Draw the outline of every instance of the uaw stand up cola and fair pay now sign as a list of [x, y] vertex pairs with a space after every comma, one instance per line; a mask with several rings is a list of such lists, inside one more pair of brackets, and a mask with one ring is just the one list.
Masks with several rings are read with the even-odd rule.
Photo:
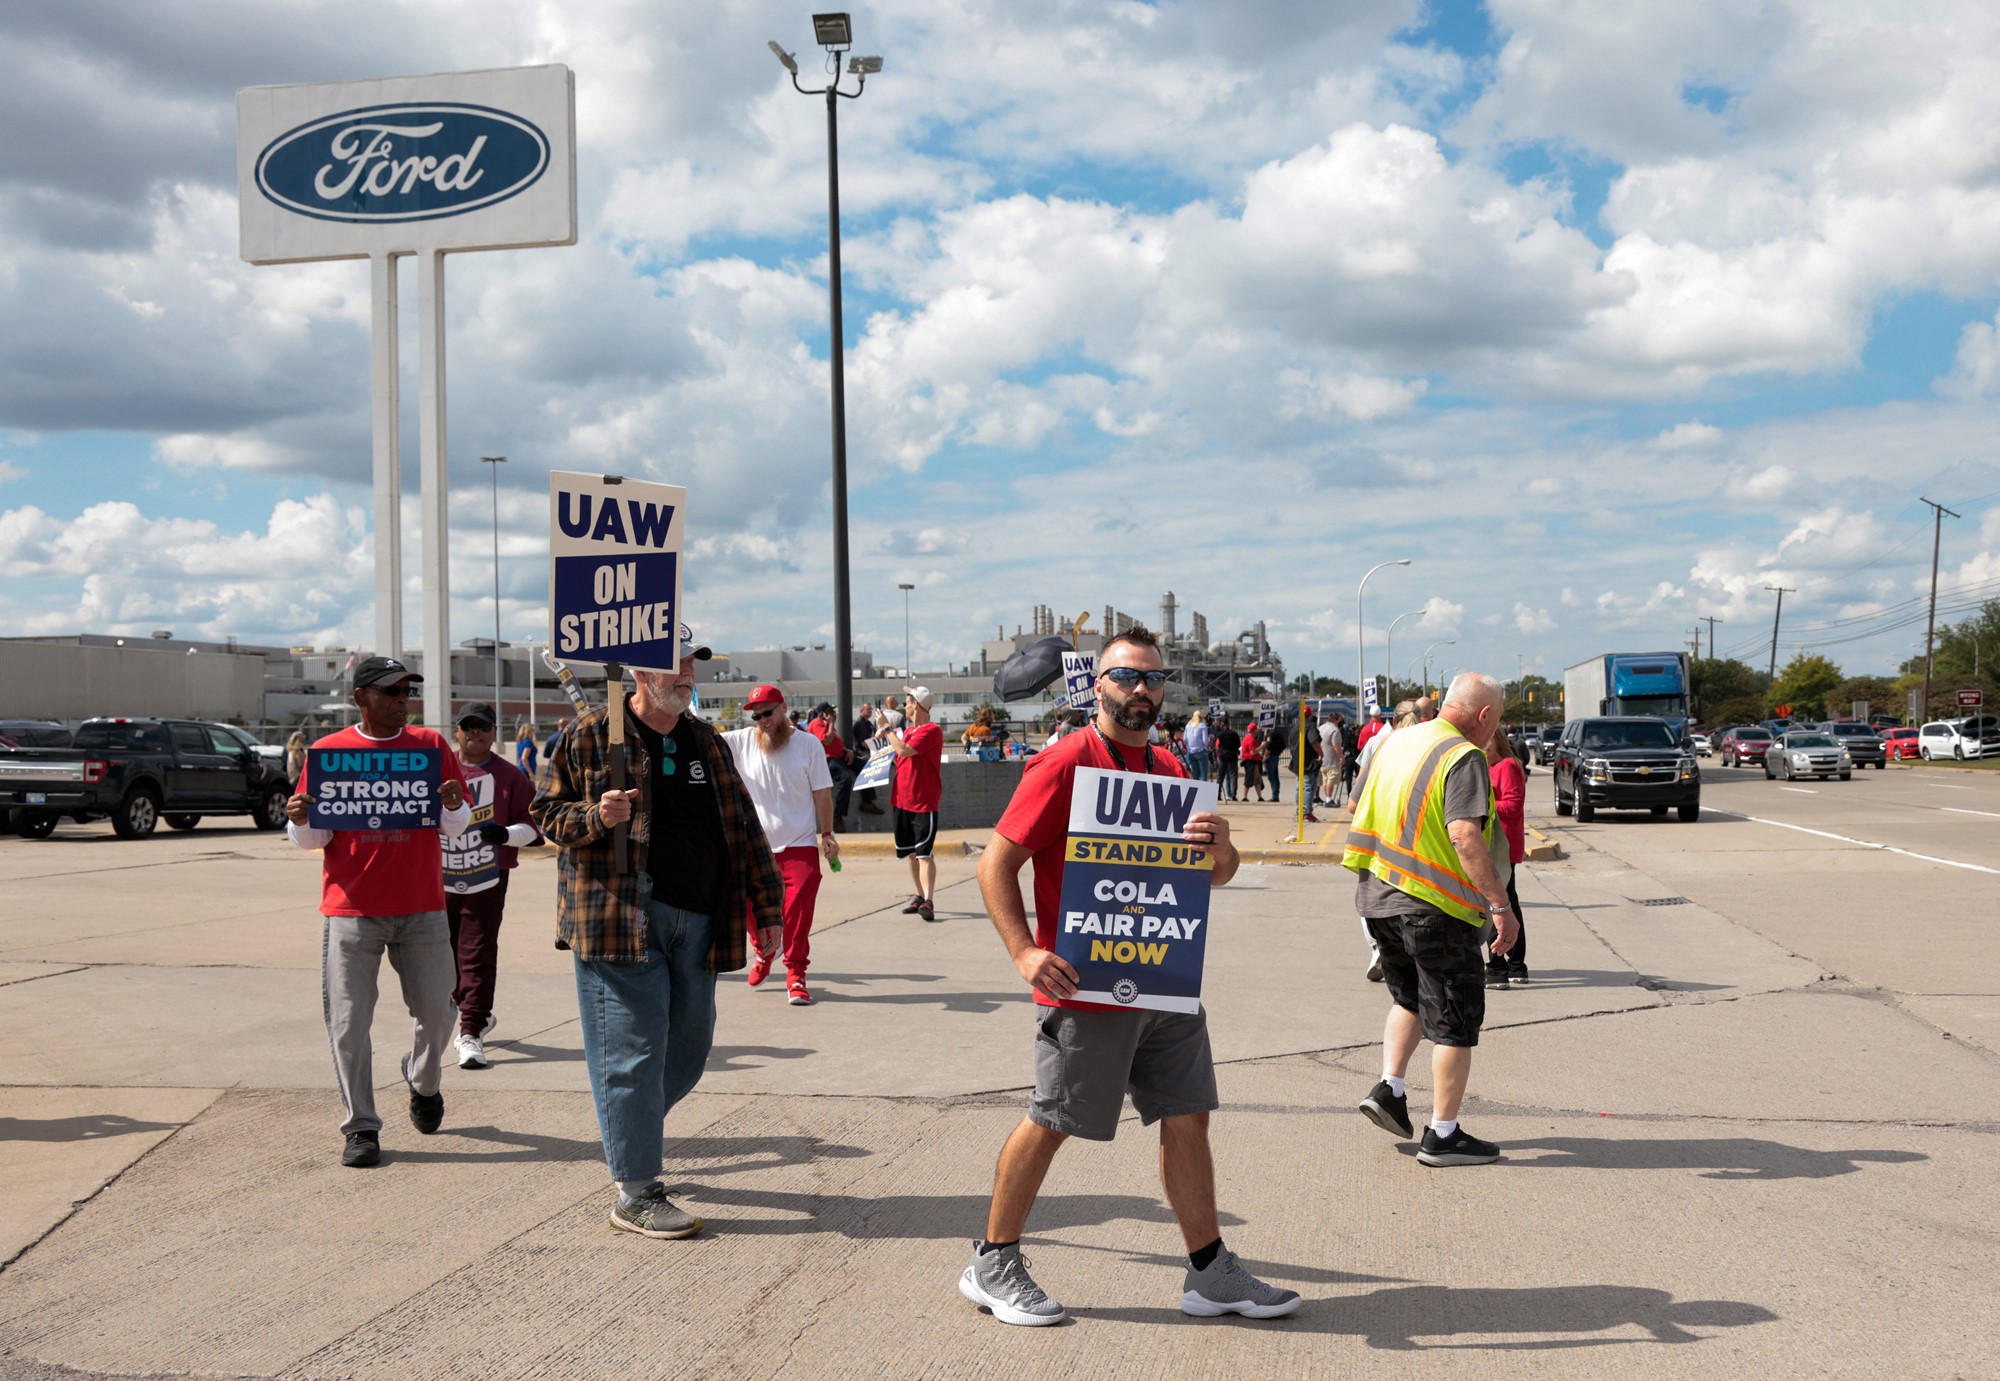
[[551, 474], [551, 571], [553, 652], [561, 659], [667, 671], [678, 670], [677, 632], [680, 620], [681, 562], [685, 530], [685, 488], [591, 473], [555, 472]]
[[1216, 784], [1147, 774], [1078, 767], [1075, 774], [1055, 953], [1079, 973], [1076, 1000], [1190, 1014], [1199, 1010], [1213, 862], [1207, 851], [1187, 844], [1180, 836], [1189, 818], [1216, 809]]

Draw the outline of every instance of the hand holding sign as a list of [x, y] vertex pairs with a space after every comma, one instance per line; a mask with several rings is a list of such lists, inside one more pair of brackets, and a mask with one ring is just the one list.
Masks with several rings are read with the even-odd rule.
[[463, 783], [455, 779], [447, 779], [442, 784], [440, 791], [440, 800], [446, 810], [458, 810], [464, 803]]
[[1077, 992], [1078, 978], [1076, 970], [1066, 961], [1050, 951], [1030, 946], [1015, 957], [1015, 963], [1024, 981], [1037, 991], [1052, 999], [1065, 1000], [1073, 998]]
[[607, 826], [614, 826], [628, 822], [632, 818], [634, 810], [633, 801], [639, 794], [637, 789], [606, 791], [600, 799], [599, 806], [600, 820]]

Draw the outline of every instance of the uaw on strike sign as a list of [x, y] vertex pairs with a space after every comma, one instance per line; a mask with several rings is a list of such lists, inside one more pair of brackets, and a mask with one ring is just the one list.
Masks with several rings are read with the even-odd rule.
[[685, 488], [596, 474], [551, 472], [551, 547], [552, 641], [555, 656], [567, 660], [671, 671], [679, 668], [677, 633], [680, 620], [681, 564], [685, 530]]
[[1079, 767], [1075, 773], [1055, 952], [1080, 975], [1076, 1000], [1190, 1014], [1199, 1010], [1213, 861], [1207, 851], [1187, 844], [1180, 836], [1191, 816], [1215, 810], [1216, 784], [1179, 778]]

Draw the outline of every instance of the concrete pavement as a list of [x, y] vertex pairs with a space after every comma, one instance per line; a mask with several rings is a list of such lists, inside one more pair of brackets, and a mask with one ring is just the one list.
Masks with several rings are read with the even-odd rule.
[[[902, 916], [903, 865], [856, 856], [823, 890], [811, 1009], [725, 979], [715, 1056], [701, 1090], [669, 1118], [668, 1183], [710, 1226], [692, 1243], [654, 1243], [611, 1232], [566, 957], [551, 949], [552, 862], [528, 862], [509, 899], [493, 1070], [447, 1074], [445, 1131], [419, 1138], [388, 1095], [383, 1167], [342, 1171], [318, 992], [317, 862], [273, 836], [216, 826], [129, 844], [67, 824], [49, 841], [0, 840], [0, 1354], [0, 1379], [85, 1374], [298, 1376], [973, 1376], [1030, 1366], [1105, 1374], [1382, 1375], [1384, 1351], [1440, 1350], [1484, 1376], [1988, 1375], [2000, 1312], [2000, 966], [1983, 934], [1999, 877], [2000, 780], [1879, 773], [1808, 796], [1711, 769], [1711, 821], [1602, 816], [1586, 827], [1547, 818], [1547, 773], [1530, 777], [1531, 809], [1569, 856], [1524, 873], [1533, 986], [1493, 994], [1464, 1119], [1507, 1152], [1497, 1166], [1430, 1172], [1351, 1110], [1374, 1077], [1384, 994], [1364, 981], [1349, 878], [1336, 868], [1253, 864], [1215, 899], [1207, 990], [1225, 1108], [1213, 1124], [1228, 1241], [1309, 1303], [1285, 1322], [1195, 1321], [1178, 1314], [1179, 1239], [1160, 1199], [1148, 1134], [1129, 1120], [1114, 1144], [1066, 1147], [1028, 1229], [1037, 1275], [1077, 1316], [1054, 1331], [1009, 1330], [970, 1308], [952, 1286], [982, 1219], [994, 1156], [1031, 1079], [1030, 1004], [979, 908], [971, 856], [942, 859], [938, 925]], [[385, 1085], [408, 1028], [386, 993], [374, 1039]], [[1246, 844], [1281, 815], [1254, 805], [1231, 813]]]

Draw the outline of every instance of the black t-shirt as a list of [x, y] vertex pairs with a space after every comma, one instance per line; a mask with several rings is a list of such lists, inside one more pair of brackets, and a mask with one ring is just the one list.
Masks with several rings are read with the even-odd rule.
[[1241, 737], [1237, 731], [1227, 726], [1214, 730], [1213, 737], [1216, 753], [1220, 761], [1235, 761], [1239, 758]]
[[649, 844], [645, 866], [653, 879], [653, 898], [680, 908], [712, 915], [721, 895], [726, 854], [716, 790], [687, 716], [683, 715], [667, 739], [634, 716], [628, 721], [651, 759]]

